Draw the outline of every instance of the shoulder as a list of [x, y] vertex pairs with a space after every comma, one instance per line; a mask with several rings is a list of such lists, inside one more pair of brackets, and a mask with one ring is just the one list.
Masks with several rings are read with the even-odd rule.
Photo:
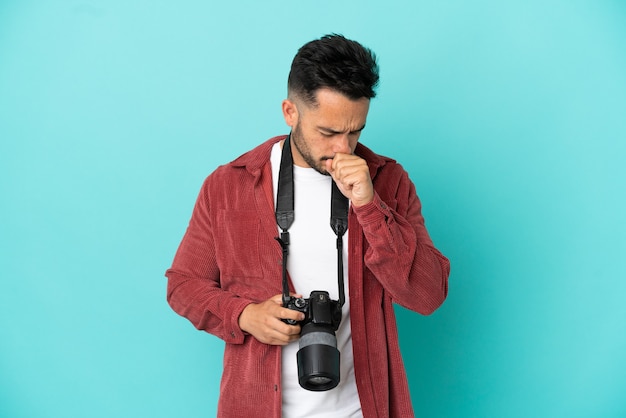
[[373, 179], [383, 180], [387, 179], [391, 176], [396, 178], [401, 177], [406, 175], [406, 172], [402, 166], [395, 160], [389, 157], [382, 155], [376, 153], [364, 145], [359, 143], [356, 148], [355, 153], [366, 161], [370, 169], [370, 174]]
[[278, 142], [286, 138], [286, 135], [282, 135], [271, 138], [249, 151], [243, 154], [228, 164], [228, 166], [237, 167], [243, 167], [252, 172], [261, 169], [270, 159], [272, 147]]
[[279, 136], [270, 139], [264, 142], [230, 162], [219, 166], [205, 178], [201, 189], [203, 194], [208, 198], [208, 196], [216, 197], [226, 195], [232, 195], [235, 190], [239, 193], [249, 193], [262, 175], [264, 168], [269, 164], [272, 146], [285, 137]]
[[278, 142], [287, 137], [283, 135], [271, 138], [241, 155], [232, 161], [218, 167], [207, 177], [207, 181], [221, 181], [226, 177], [232, 176], [239, 171], [242, 176], [248, 174], [253, 176], [257, 176], [270, 159], [272, 147]]

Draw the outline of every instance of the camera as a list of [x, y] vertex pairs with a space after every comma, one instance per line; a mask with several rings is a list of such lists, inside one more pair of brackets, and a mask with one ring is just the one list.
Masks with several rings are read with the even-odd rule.
[[[298, 377], [300, 385], [305, 389], [312, 391], [325, 391], [335, 388], [340, 382], [340, 354], [337, 348], [337, 340], [335, 334], [341, 321], [341, 303], [331, 299], [327, 291], [313, 291], [308, 299], [288, 296], [284, 302], [284, 306], [290, 309], [299, 311], [305, 314], [304, 320], [300, 321], [301, 333], [297, 355]], [[299, 322], [285, 319], [285, 322], [294, 325]]]
[[[340, 380], [340, 357], [335, 332], [339, 327], [345, 300], [343, 257], [343, 236], [348, 228], [349, 199], [343, 195], [334, 181], [332, 182], [331, 197], [330, 225], [337, 238], [336, 242], [337, 254], [337, 277], [339, 297], [337, 301], [332, 300], [326, 291], [312, 291], [309, 299], [291, 297], [287, 270], [290, 239], [288, 230], [295, 220], [294, 205], [293, 162], [289, 135], [284, 142], [278, 179], [278, 189], [276, 197], [276, 221], [281, 230], [280, 236], [276, 238], [282, 249], [282, 306], [304, 313], [304, 320], [300, 321], [301, 331], [297, 355], [298, 377], [300, 386], [311, 391], [325, 391], [336, 387]], [[287, 323], [295, 325], [298, 321], [283, 320]]]

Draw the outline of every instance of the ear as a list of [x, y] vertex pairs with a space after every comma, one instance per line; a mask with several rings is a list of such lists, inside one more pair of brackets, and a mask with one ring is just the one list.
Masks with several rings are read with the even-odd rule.
[[284, 118], [287, 125], [293, 128], [297, 124], [298, 118], [298, 110], [294, 102], [289, 99], [285, 99], [282, 103], [282, 109]]

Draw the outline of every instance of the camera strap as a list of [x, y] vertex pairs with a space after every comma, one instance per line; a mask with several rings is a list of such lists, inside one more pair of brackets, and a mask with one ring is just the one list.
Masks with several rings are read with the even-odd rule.
[[[290, 134], [284, 141], [279, 172], [276, 211], [276, 221], [282, 232], [276, 239], [280, 244], [283, 252], [282, 265], [283, 304], [286, 305], [289, 297], [289, 289], [287, 275], [287, 269], [288, 247], [290, 243], [288, 230], [295, 220], [294, 201], [293, 158], [291, 151]], [[332, 180], [331, 199], [331, 210], [330, 225], [337, 237], [338, 279], [339, 304], [337, 308], [341, 309], [345, 302], [343, 263], [343, 242], [342, 238], [348, 228], [348, 215], [349, 201], [339, 190], [336, 184]]]

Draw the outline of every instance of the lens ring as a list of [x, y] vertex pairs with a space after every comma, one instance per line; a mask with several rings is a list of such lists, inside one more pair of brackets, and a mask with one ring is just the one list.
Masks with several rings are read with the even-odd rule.
[[337, 348], [337, 341], [335, 335], [327, 332], [311, 332], [301, 336], [299, 343], [299, 347], [302, 348], [312, 345], [318, 344], [325, 345]]

